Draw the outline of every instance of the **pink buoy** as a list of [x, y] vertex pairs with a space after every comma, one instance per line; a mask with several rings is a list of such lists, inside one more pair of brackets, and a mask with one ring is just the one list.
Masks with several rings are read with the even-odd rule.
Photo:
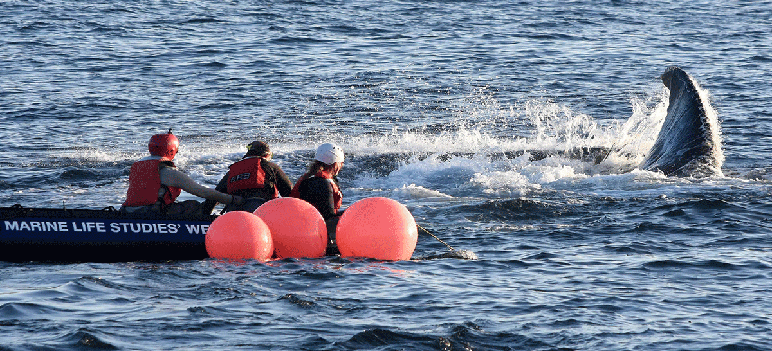
[[249, 212], [241, 211], [233, 211], [220, 216], [214, 220], [208, 229], [205, 238], [205, 245], [208, 255], [213, 258], [240, 260], [241, 259], [253, 259], [265, 262], [271, 258], [274, 248], [269, 228], [262, 219]]
[[301, 199], [288, 197], [289, 198], [279, 198], [268, 201], [256, 209], [254, 213], [264, 221], [270, 229], [273, 238], [274, 254], [277, 258], [316, 258], [325, 256], [327, 244], [327, 228], [323, 217], [313, 205]]
[[382, 260], [406, 260], [410, 259], [417, 243], [417, 228], [416, 223], [412, 215], [405, 206], [394, 200], [381, 197], [373, 197], [359, 200], [346, 209], [338, 223], [336, 233], [336, 239], [339, 251], [343, 257], [364, 257]]

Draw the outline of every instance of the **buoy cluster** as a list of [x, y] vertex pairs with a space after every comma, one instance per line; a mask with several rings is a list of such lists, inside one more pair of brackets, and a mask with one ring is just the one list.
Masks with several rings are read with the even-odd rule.
[[[303, 200], [288, 197], [274, 199], [263, 204], [252, 213], [241, 211], [236, 211], [225, 213], [214, 220], [206, 233], [205, 244], [208, 255], [213, 258], [238, 260], [253, 259], [265, 262], [272, 259], [293, 258], [316, 258], [325, 256], [328, 240], [326, 224], [322, 216], [315, 207]], [[382, 197], [372, 197], [357, 201], [346, 209], [338, 222], [336, 229], [336, 239], [338, 248], [342, 257], [358, 257], [397, 261], [410, 259], [417, 243], [417, 227], [414, 218], [405, 206], [394, 200]]]

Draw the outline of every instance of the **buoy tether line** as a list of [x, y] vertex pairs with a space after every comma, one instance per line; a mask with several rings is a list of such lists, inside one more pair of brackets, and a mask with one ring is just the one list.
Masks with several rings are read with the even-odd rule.
[[416, 224], [417, 227], [434, 238], [438, 241], [446, 246], [452, 251], [456, 251], [454, 248], [449, 245], [427, 230], [420, 225]]
[[443, 254], [435, 255], [431, 255], [424, 258], [424, 259], [443, 258], [459, 258], [465, 260], [476, 260], [478, 255], [473, 252], [468, 250], [463, 250], [459, 251], [455, 249], [447, 243], [443, 241], [435, 235], [430, 232], [423, 227], [416, 223], [416, 227], [420, 228], [425, 233], [430, 235], [438, 241], [447, 246], [450, 251]]
[[473, 252], [468, 250], [464, 250], [458, 251], [430, 232], [428, 230], [417, 224], [416, 223], [417, 228], [428, 234], [447, 247], [451, 251], [441, 254], [436, 255], [432, 255], [422, 258], [424, 259], [447, 258], [458, 258], [468, 260], [476, 260], [478, 259], [477, 255]]

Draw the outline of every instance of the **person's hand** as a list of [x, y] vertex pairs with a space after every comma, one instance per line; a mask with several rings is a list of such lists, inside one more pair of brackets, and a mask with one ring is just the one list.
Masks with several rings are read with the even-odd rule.
[[234, 195], [232, 195], [232, 199], [231, 204], [236, 205], [243, 205], [244, 203], [244, 198], [240, 196]]

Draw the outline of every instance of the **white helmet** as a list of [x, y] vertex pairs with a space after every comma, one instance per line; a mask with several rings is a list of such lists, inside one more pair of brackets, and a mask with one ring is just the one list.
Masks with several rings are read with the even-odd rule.
[[316, 150], [315, 159], [329, 165], [339, 162], [344, 162], [344, 153], [342, 149], [335, 144], [331, 143], [326, 143], [319, 146]]

